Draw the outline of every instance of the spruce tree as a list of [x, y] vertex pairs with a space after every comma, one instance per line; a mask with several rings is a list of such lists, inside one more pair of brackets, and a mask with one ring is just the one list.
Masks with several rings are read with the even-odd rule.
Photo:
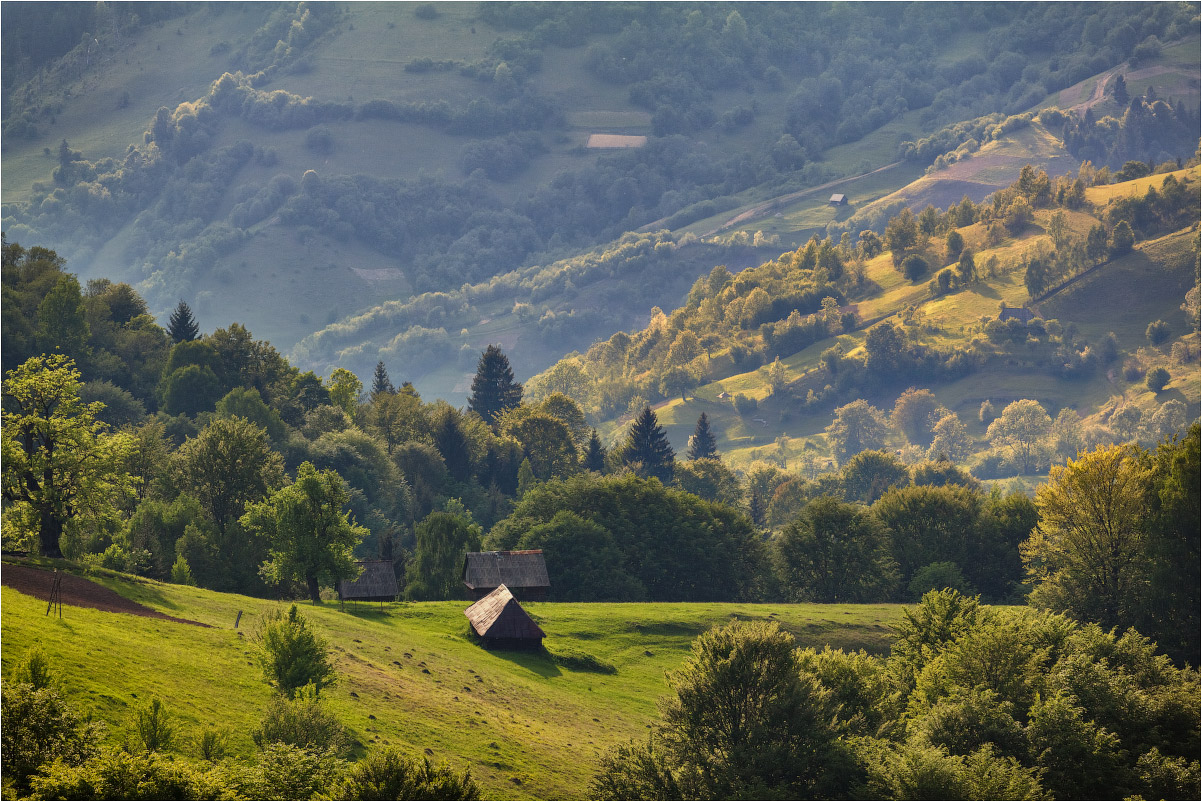
[[192, 341], [198, 338], [199, 327], [188, 305], [181, 299], [169, 318], [167, 331], [174, 342]]
[[371, 398], [373, 401], [382, 394], [394, 394], [396, 391], [390, 380], [383, 361], [382, 360], [377, 363], [375, 370], [371, 390]]
[[708, 419], [703, 411], [697, 422], [694, 434], [690, 437], [687, 454], [689, 460], [717, 458], [716, 441], [709, 426]]
[[583, 462], [583, 466], [586, 471], [592, 471], [600, 473], [604, 473], [604, 464], [606, 456], [606, 451], [600, 440], [597, 431], [593, 428], [587, 447]]
[[621, 458], [624, 464], [634, 467], [639, 474], [645, 477], [656, 477], [666, 484], [673, 479], [675, 456], [663, 429], [658, 423], [656, 416], [648, 405], [639, 415], [631, 427], [627, 440], [622, 449]]
[[492, 424], [500, 412], [521, 405], [523, 388], [521, 384], [514, 381], [514, 375], [507, 358], [498, 346], [489, 345], [480, 358], [476, 375], [473, 380], [468, 406], [487, 422]]
[[1115, 101], [1119, 106], [1124, 107], [1128, 104], [1130, 98], [1127, 89], [1124, 77], [1121, 74], [1116, 76], [1113, 86], [1113, 96]]
[[472, 467], [469, 443], [461, 428], [457, 419], [457, 412], [447, 409], [435, 426], [434, 436], [435, 446], [444, 459], [448, 472], [454, 481], [464, 482], [470, 479]]

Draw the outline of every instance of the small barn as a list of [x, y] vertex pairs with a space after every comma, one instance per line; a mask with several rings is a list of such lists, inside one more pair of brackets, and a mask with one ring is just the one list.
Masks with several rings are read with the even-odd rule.
[[503, 584], [466, 609], [464, 614], [485, 648], [508, 650], [536, 650], [540, 648], [545, 634], [534, 620], [529, 616], [506, 586]]
[[1020, 307], [1016, 308], [1003, 306], [998, 317], [998, 321], [1005, 321], [1011, 319], [1017, 320], [1026, 325], [1035, 318], [1035, 314], [1029, 309], [1025, 307]]
[[341, 601], [367, 601], [390, 602], [395, 600], [399, 591], [392, 560], [377, 560], [373, 561], [358, 561], [361, 572], [357, 579], [338, 581], [337, 592]]
[[828, 204], [832, 206], [844, 206], [848, 204], [847, 197], [843, 194], [835, 193], [830, 198]]
[[550, 582], [542, 550], [474, 552], [466, 555], [463, 566], [462, 579], [472, 599], [480, 600], [501, 586], [506, 586], [515, 598], [528, 601], [545, 599], [549, 591]]

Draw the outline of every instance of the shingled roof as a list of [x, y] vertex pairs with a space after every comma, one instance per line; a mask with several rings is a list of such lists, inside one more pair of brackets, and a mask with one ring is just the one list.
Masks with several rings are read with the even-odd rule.
[[465, 610], [465, 614], [477, 635], [487, 640], [500, 642], [529, 641], [540, 642], [545, 634], [523, 609], [506, 586], [502, 584], [491, 593], [473, 604]]
[[542, 550], [474, 552], [466, 555], [462, 573], [464, 584], [471, 590], [492, 589], [504, 585], [514, 589], [539, 588], [550, 588], [550, 582]]
[[360, 561], [356, 563], [362, 570], [360, 576], [354, 580], [341, 580], [337, 587], [340, 598], [347, 600], [389, 601], [395, 598], [399, 592], [392, 560], [378, 560], [376, 561]]

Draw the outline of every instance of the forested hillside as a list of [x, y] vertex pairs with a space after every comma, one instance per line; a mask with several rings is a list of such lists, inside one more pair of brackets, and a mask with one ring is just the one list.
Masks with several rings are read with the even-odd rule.
[[[918, 171], [947, 151], [972, 152], [962, 120], [1024, 112], [1122, 65], [1137, 92], [1141, 66], [1195, 130], [1197, 87], [1181, 77], [1179, 39], [1196, 36], [1190, 4], [1030, 6], [792, 6], [547, 4], [309, 5], [299, 4], [20, 7], [5, 11], [4, 227], [13, 241], [53, 243], [83, 278], [106, 277], [136, 286], [159, 316], [183, 298], [218, 327], [240, 321], [286, 350], [317, 329], [334, 323], [294, 352], [302, 366], [325, 372], [336, 363], [363, 376], [379, 358], [396, 358], [440, 395], [462, 395], [471, 357], [490, 341], [506, 342], [525, 376], [572, 348], [640, 323], [652, 306], [673, 307], [692, 281], [718, 262], [748, 266], [772, 254], [775, 236], [750, 232], [729, 244], [747, 252], [720, 256], [677, 237], [656, 255], [672, 281], [623, 279], [605, 259], [625, 232], [644, 226], [675, 229], [745, 205], [902, 161]], [[1160, 162], [1182, 150], [1169, 131], [1117, 147], [1102, 129], [1069, 131], [1072, 155], [1117, 167], [1129, 157]], [[644, 147], [614, 150], [586, 146], [593, 133], [647, 137]], [[49, 24], [61, 31], [43, 51], [28, 47], [29, 32]], [[1097, 118], [1123, 112], [1106, 92], [1087, 101]], [[795, 247], [810, 236], [804, 227], [777, 235]], [[904, 169], [888, 174], [895, 190], [914, 176]]]

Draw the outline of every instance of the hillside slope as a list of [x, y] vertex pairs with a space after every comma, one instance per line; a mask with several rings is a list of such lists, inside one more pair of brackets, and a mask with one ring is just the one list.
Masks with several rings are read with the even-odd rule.
[[[335, 651], [339, 682], [328, 693], [328, 706], [354, 734], [357, 755], [377, 744], [395, 744], [460, 768], [469, 764], [487, 799], [584, 798], [599, 756], [613, 745], [642, 737], [656, 713], [656, 699], [668, 692], [663, 673], [678, 666], [698, 633], [731, 619], [779, 621], [805, 645], [887, 651], [890, 625], [900, 616], [897, 605], [850, 606], [715, 604], [527, 604], [527, 608], [547, 633], [547, 655], [485, 651], [468, 640], [462, 602], [379, 605], [300, 605]], [[254, 749], [249, 736], [271, 694], [254, 662], [250, 636], [260, 616], [278, 604], [268, 601], [111, 574], [91, 578], [155, 610], [212, 625], [211, 629], [68, 606], [61, 620], [45, 617], [45, 603], [3, 587], [3, 673], [33, 644], [39, 643], [52, 662], [69, 701], [112, 725], [112, 737], [118, 737], [134, 708], [156, 697], [177, 717], [186, 743], [206, 727], [228, 729], [234, 755], [249, 755]]]

